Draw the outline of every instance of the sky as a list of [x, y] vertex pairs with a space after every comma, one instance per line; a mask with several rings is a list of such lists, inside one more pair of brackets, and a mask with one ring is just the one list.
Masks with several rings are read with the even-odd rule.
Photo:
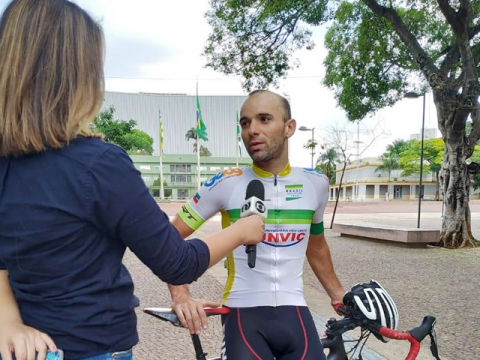
[[[205, 67], [206, 59], [201, 54], [211, 29], [204, 16], [209, 7], [209, 0], [75, 0], [75, 2], [89, 12], [101, 25], [105, 31], [106, 47], [105, 74], [107, 91], [195, 94], [197, 78], [199, 95], [245, 95], [238, 77], [223, 75]], [[301, 66], [289, 73], [287, 79], [281, 80], [279, 87], [270, 89], [290, 98], [292, 113], [297, 122], [297, 127], [304, 126], [314, 129], [315, 140], [322, 144], [326, 135], [326, 129], [333, 127], [347, 127], [356, 141], [358, 132], [360, 157], [380, 156], [388, 145], [397, 139], [409, 139], [411, 134], [420, 133], [422, 122], [422, 99], [404, 99], [392, 107], [383, 109], [370, 118], [363, 119], [360, 124], [348, 122], [344, 111], [337, 106], [333, 91], [321, 84], [325, 73], [323, 62], [327, 52], [322, 43], [326, 28], [312, 28], [315, 48], [309, 51], [305, 50], [298, 51], [293, 57], [300, 60]], [[312, 137], [312, 131], [297, 131], [289, 143], [290, 161], [293, 166], [311, 166], [311, 153], [302, 146]], [[437, 128], [436, 111], [431, 97], [428, 93], [425, 115], [425, 128]], [[375, 127], [385, 133], [375, 140], [371, 146], [365, 149], [366, 144], [370, 143], [369, 131]], [[4, 9], [8, 1], [0, 0], [0, 8]], [[352, 150], [352, 159], [356, 158], [357, 148]], [[208, 118], [204, 120], [208, 130]]]

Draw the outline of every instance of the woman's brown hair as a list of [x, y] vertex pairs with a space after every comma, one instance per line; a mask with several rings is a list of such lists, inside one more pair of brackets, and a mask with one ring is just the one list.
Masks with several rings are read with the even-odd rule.
[[49, 148], [59, 148], [78, 136], [92, 136], [87, 126], [101, 108], [104, 91], [103, 61], [104, 55], [104, 43], [102, 29], [84, 10], [67, 0], [13, 0], [4, 11], [0, 23], [0, 156], [16, 156], [41, 152]]

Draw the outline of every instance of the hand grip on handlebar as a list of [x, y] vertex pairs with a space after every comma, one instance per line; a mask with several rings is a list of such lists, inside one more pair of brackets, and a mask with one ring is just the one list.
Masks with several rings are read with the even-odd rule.
[[420, 342], [411, 334], [407, 332], [399, 331], [390, 329], [385, 327], [380, 327], [379, 334], [386, 337], [397, 340], [408, 340], [411, 344], [409, 353], [405, 360], [415, 360], [420, 350]]

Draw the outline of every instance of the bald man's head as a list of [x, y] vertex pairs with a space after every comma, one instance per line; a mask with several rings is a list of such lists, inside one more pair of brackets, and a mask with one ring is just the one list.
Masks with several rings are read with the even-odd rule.
[[283, 119], [285, 123], [288, 119], [291, 119], [291, 110], [290, 105], [287, 99], [280, 95], [271, 91], [267, 90], [256, 90], [252, 92], [247, 96], [250, 97], [255, 96], [264, 93], [266, 93], [274, 95], [278, 100], [280, 105], [283, 110], [283, 115], [284, 115]]

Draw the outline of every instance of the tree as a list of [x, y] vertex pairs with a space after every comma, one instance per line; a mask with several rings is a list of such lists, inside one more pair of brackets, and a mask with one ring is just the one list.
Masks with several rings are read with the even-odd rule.
[[209, 148], [207, 148], [202, 145], [200, 145], [200, 156], [205, 157], [209, 157], [212, 155], [211, 152], [207, 149]]
[[378, 166], [375, 170], [376, 171], [387, 171], [388, 173], [388, 182], [390, 182], [391, 177], [391, 173], [392, 171], [400, 168], [399, 163], [399, 159], [393, 154], [389, 152], [386, 152], [380, 156], [380, 161], [381, 159], [382, 164]]
[[315, 154], [315, 150], [316, 148], [319, 144], [316, 140], [312, 139], [309, 139], [306, 144], [303, 145], [304, 148], [310, 150], [313, 158], [314, 154]]
[[[352, 121], [359, 120], [383, 107], [392, 105], [403, 97], [407, 90], [421, 92], [431, 90], [437, 111], [439, 128], [445, 142], [445, 154], [440, 179], [445, 198], [445, 209], [440, 237], [440, 243], [448, 248], [477, 245], [471, 231], [471, 218], [468, 204], [470, 179], [466, 161], [473, 153], [475, 144], [480, 137], [479, 69], [480, 51], [480, 2], [469, 0], [450, 1], [446, 0], [425, 1], [375, 0], [347, 1], [308, 0], [275, 1], [267, 0], [211, 0], [211, 9], [206, 16], [213, 29], [204, 52], [207, 57], [207, 66], [225, 73], [242, 75], [244, 88], [260, 87], [275, 83], [299, 63], [290, 55], [299, 48], [312, 48], [311, 34], [306, 25], [317, 26], [330, 21], [331, 25], [324, 41], [329, 53], [325, 61], [326, 69], [325, 84], [334, 90], [338, 102]], [[472, 131], [466, 137], [465, 124], [469, 116], [472, 122]]]
[[114, 119], [115, 108], [112, 106], [100, 112], [94, 119], [91, 125], [92, 130], [98, 133], [102, 133], [104, 136], [106, 141], [117, 145], [121, 147], [130, 154], [137, 154], [152, 155], [153, 151], [153, 140], [147, 133], [133, 128], [137, 125], [136, 121], [132, 120], [127, 121]]
[[[194, 127], [190, 128], [185, 135], [185, 139], [188, 141], [192, 139], [193, 140], [194, 140], [193, 148], [193, 152], [196, 153], [197, 151], [197, 143], [198, 139], [197, 134], [197, 129]], [[200, 156], [204, 156], [208, 157], [212, 155], [208, 149], [202, 145], [200, 145]], [[204, 132], [206, 140], [208, 140], [207, 133], [206, 131]]]
[[333, 146], [332, 148], [327, 148], [324, 153], [322, 153], [317, 161], [317, 165], [316, 168], [325, 174], [329, 179], [331, 185], [335, 184], [336, 178], [336, 164], [341, 163], [339, 155]]
[[[439, 200], [439, 176], [441, 169], [444, 156], [444, 151], [445, 145], [442, 139], [429, 139], [424, 141], [424, 150], [423, 152], [424, 156], [423, 173], [425, 174], [431, 172], [435, 174], [436, 180], [436, 187], [435, 200]], [[421, 141], [412, 141], [411, 147], [401, 153], [399, 164], [402, 169], [402, 176], [407, 176], [419, 173], [421, 154]]]
[[411, 141], [407, 141], [398, 139], [391, 144], [387, 146], [387, 151], [379, 157], [382, 163], [381, 165], [377, 167], [375, 171], [387, 171], [389, 177], [388, 182], [390, 182], [391, 174], [392, 171], [401, 168], [399, 164], [401, 153], [410, 148], [412, 143]]
[[[152, 187], [158, 187], [158, 189], [153, 189], [152, 191], [152, 195], [155, 197], [160, 197], [160, 177], [159, 177], [154, 180]], [[168, 189], [166, 188], [168, 185], [166, 181], [166, 180], [163, 181], [164, 191], [164, 197], [167, 198], [171, 196], [172, 194], [172, 189]]]

